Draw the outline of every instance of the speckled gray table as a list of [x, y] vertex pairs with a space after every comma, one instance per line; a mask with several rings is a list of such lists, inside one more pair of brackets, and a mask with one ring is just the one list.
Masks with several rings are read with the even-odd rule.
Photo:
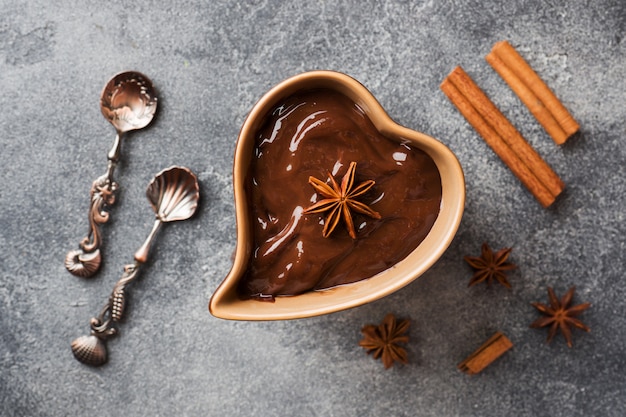
[[[626, 115], [625, 48], [626, 6], [622, 0], [557, 2], [567, 5], [551, 6], [544, 2], [312, 1], [185, 2], [111, 1], [97, 3], [0, 0], [0, 167], [0, 415], [5, 416], [254, 416], [622, 416], [626, 414], [626, 236]], [[231, 188], [231, 163], [238, 130], [254, 102], [273, 85], [290, 76], [309, 69], [332, 69], [348, 73], [368, 87], [397, 122], [439, 138], [455, 152], [467, 173], [467, 207], [459, 232], [446, 254], [430, 271], [401, 291], [368, 305], [323, 317], [286, 322], [231, 322], [212, 318], [206, 307], [210, 296], [230, 268], [236, 230]], [[86, 232], [87, 193], [92, 180], [106, 171], [106, 154], [115, 132], [98, 111], [99, 92], [110, 76], [130, 68], [150, 75], [161, 95], [159, 116], [149, 129], [133, 134], [125, 143], [116, 178], [123, 188], [105, 233], [107, 261], [98, 277], [88, 281], [71, 277], [63, 267], [63, 257]], [[96, 370], [75, 362], [68, 345], [83, 332], [151, 227], [152, 213], [143, 191], [154, 173], [172, 164], [186, 165], [198, 174], [204, 199], [195, 219], [163, 228], [144, 273], [132, 288], [129, 320], [121, 326], [122, 335], [110, 343], [110, 363]], [[564, 180], [568, 188], [551, 209], [543, 209], [474, 132], [438, 88], [444, 77], [455, 65], [462, 65]], [[514, 44], [582, 124], [582, 135], [558, 148], [484, 59], [493, 44], [503, 38]], [[545, 343], [546, 331], [527, 328], [538, 315], [529, 303], [546, 300], [546, 285], [563, 293], [571, 284], [578, 287], [576, 302], [589, 301], [594, 304], [583, 316], [592, 333], [575, 332], [572, 350], [558, 337], [550, 346]], [[358, 346], [361, 325], [380, 321], [388, 311], [412, 319], [409, 364], [386, 371]], [[511, 260], [520, 266], [509, 276], [514, 288], [466, 287], [472, 272], [461, 257], [477, 253], [483, 240], [495, 247], [514, 246]], [[498, 329], [513, 340], [514, 348], [479, 375], [471, 378], [455, 369], [459, 362]]]

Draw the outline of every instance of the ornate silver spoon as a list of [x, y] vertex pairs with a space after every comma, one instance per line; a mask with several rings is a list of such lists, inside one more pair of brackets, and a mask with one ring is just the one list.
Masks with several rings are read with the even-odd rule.
[[138, 275], [140, 268], [147, 260], [150, 247], [157, 232], [163, 223], [180, 220], [185, 220], [192, 216], [196, 210], [199, 198], [199, 188], [196, 176], [189, 169], [175, 166], [163, 171], [156, 175], [149, 185], [146, 194], [156, 215], [155, 223], [147, 239], [134, 255], [134, 264], [124, 265], [124, 273], [115, 286], [107, 302], [98, 316], [90, 320], [91, 331], [90, 335], [77, 338], [71, 344], [72, 351], [75, 357], [83, 363], [94, 366], [100, 366], [107, 361], [106, 339], [117, 334], [117, 328], [113, 325], [122, 319], [125, 311], [126, 298], [125, 294], [126, 288]]
[[152, 120], [157, 107], [157, 98], [151, 82], [146, 76], [138, 72], [131, 71], [118, 74], [107, 83], [102, 92], [100, 101], [102, 114], [115, 128], [117, 133], [113, 146], [107, 154], [108, 166], [106, 174], [96, 179], [93, 183], [90, 191], [91, 201], [89, 212], [89, 221], [90, 229], [88, 235], [79, 243], [79, 249], [68, 252], [65, 259], [65, 265], [68, 271], [74, 275], [86, 278], [92, 276], [99, 269], [101, 262], [100, 246], [102, 242], [100, 226], [109, 220], [109, 212], [105, 210], [115, 203], [115, 195], [118, 185], [113, 179], [113, 174], [120, 156], [121, 140], [124, 133], [146, 127]]

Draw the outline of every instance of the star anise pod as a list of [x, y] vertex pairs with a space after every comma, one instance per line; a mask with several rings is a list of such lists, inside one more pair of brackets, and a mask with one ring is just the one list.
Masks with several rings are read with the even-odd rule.
[[343, 177], [340, 186], [329, 172], [330, 185], [312, 176], [309, 177], [309, 184], [313, 185], [314, 190], [325, 198], [304, 210], [304, 214], [319, 213], [329, 211], [322, 233], [324, 237], [328, 237], [336, 227], [342, 217], [352, 239], [356, 239], [356, 233], [352, 217], [351, 210], [368, 216], [377, 219], [381, 218], [380, 214], [364, 204], [355, 199], [368, 191], [375, 183], [373, 180], [368, 180], [361, 183], [355, 187], [354, 182], [356, 162], [351, 162], [347, 171]]
[[487, 285], [490, 285], [494, 279], [505, 287], [511, 288], [511, 285], [507, 279], [506, 271], [515, 269], [516, 265], [506, 261], [513, 248], [504, 248], [494, 253], [486, 242], [481, 246], [481, 257], [475, 257], [465, 256], [464, 259], [476, 271], [470, 281], [468, 286], [472, 286], [481, 282], [487, 282]]
[[585, 303], [570, 307], [575, 290], [573, 285], [563, 297], [559, 300], [551, 287], [547, 287], [550, 305], [536, 302], [532, 303], [535, 308], [545, 315], [533, 322], [530, 326], [532, 328], [538, 328], [550, 326], [547, 342], [550, 342], [559, 328], [566, 340], [568, 347], [572, 348], [572, 337], [571, 328], [572, 326], [588, 332], [590, 331], [589, 327], [584, 324], [576, 317], [592, 305], [589, 303]]
[[364, 337], [359, 343], [369, 354], [373, 354], [374, 359], [381, 359], [386, 369], [390, 368], [396, 361], [404, 364], [408, 364], [408, 358], [406, 350], [397, 343], [407, 343], [409, 339], [405, 334], [409, 327], [410, 323], [408, 319], [397, 321], [394, 315], [390, 313], [386, 315], [383, 321], [380, 325], [367, 325], [363, 327], [361, 331]]

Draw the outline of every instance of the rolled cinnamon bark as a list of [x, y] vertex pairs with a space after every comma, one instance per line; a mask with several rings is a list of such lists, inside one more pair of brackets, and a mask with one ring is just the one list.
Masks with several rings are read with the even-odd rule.
[[508, 84], [557, 144], [563, 144], [570, 137], [579, 130], [579, 125], [573, 117], [544, 82], [540, 78], [530, 66], [507, 41], [502, 41], [495, 44], [490, 53], [486, 56], [486, 60], [493, 68]]

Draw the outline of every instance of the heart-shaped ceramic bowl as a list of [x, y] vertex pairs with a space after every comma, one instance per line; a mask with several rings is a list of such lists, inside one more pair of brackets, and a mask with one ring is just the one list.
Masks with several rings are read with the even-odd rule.
[[[434, 264], [449, 246], [459, 226], [464, 209], [465, 193], [464, 173], [456, 157], [447, 147], [434, 138], [398, 125], [387, 114], [371, 93], [359, 82], [344, 74], [331, 71], [311, 71], [289, 78], [270, 90], [254, 107], [243, 124], [238, 140], [235, 153], [233, 177], [237, 227], [237, 245], [232, 269], [210, 299], [209, 310], [216, 317], [235, 320], [278, 320], [302, 318], [330, 313], [358, 306], [378, 299], [399, 290], [420, 276]], [[320, 291], [313, 291], [294, 296], [281, 296], [270, 302], [240, 298], [237, 291], [237, 285], [247, 269], [252, 247], [251, 227], [245, 183], [250, 168], [255, 145], [255, 134], [262, 125], [265, 117], [281, 100], [296, 93], [315, 89], [330, 89], [345, 95], [362, 109], [382, 135], [393, 140], [409, 140], [413, 146], [426, 152], [434, 161], [440, 173], [442, 185], [442, 195], [439, 215], [427, 236], [407, 257], [388, 269], [370, 278], [354, 283]]]

